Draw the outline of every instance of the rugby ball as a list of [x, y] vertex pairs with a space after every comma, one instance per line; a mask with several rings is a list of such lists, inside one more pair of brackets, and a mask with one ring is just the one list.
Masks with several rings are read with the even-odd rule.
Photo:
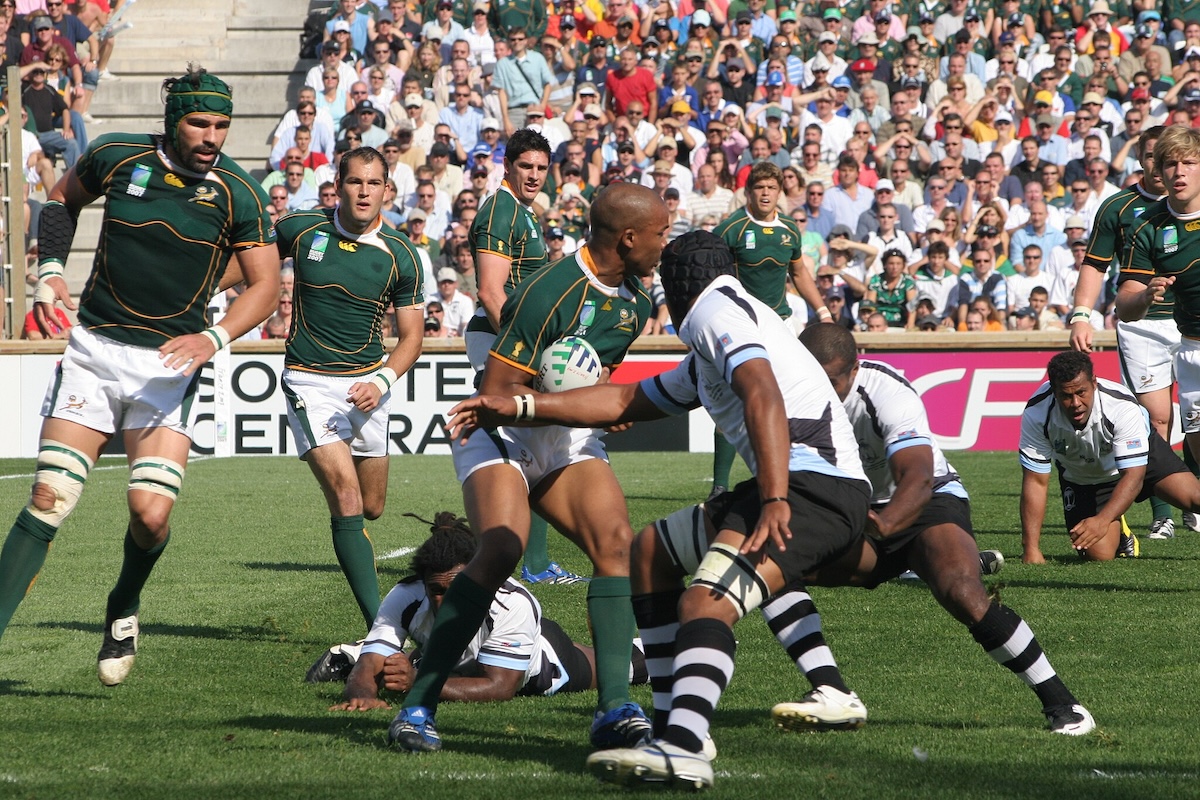
[[534, 382], [534, 390], [545, 393], [555, 393], [595, 385], [600, 378], [602, 366], [599, 356], [593, 346], [583, 338], [572, 336], [558, 340], [544, 350], [539, 361], [538, 373]]

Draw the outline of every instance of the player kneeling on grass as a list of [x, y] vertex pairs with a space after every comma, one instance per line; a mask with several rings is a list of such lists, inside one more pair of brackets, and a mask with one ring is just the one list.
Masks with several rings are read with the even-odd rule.
[[[543, 617], [539, 602], [523, 587], [510, 577], [498, 591], [488, 613], [488, 619], [468, 645], [453, 674], [442, 687], [439, 700], [466, 702], [505, 701], [517, 695], [550, 695], [596, 689], [594, 651], [589, 647], [573, 642], [556, 622]], [[411, 687], [420, 655], [403, 653], [402, 647], [407, 637], [423, 648], [448, 587], [476, 553], [479, 543], [464, 519], [442, 511], [431, 526], [432, 535], [415, 553], [410, 566], [414, 575], [403, 580], [387, 594], [345, 686], [345, 701], [329, 710], [364, 710], [390, 707], [378, 695], [380, 688], [404, 693]], [[639, 641], [635, 640], [629, 680], [635, 684], [647, 682], [645, 660]]]
[[1123, 385], [1095, 376], [1091, 357], [1076, 351], [1056, 354], [1047, 365], [1048, 381], [1042, 384], [1027, 403], [1022, 419], [1019, 453], [1023, 474], [1020, 506], [1024, 563], [1045, 563], [1040, 546], [1052, 462], [1057, 465], [1065, 519], [1074, 549], [1085, 559], [1102, 561], [1138, 555], [1140, 545], [1121, 519], [1130, 506], [1154, 495], [1185, 511], [1200, 512], [1200, 484], [1162, 438], [1150, 428], [1145, 411]]
[[[911, 568], [927, 583], [935, 598], [994, 659], [1020, 677], [1038, 695], [1052, 732], [1083, 736], [1095, 727], [1091, 716], [1058, 677], [1026, 623], [1013, 611], [990, 601], [980, 577], [980, 555], [975, 542], [966, 490], [931, 434], [925, 407], [913, 387], [885, 364], [859, 359], [853, 334], [838, 325], [809, 326], [799, 338], [822, 365], [853, 426], [863, 464], [874, 489], [863, 547], [805, 577], [809, 585], [875, 587]], [[775, 635], [815, 688], [799, 702], [777, 704], [771, 714], [780, 727], [853, 727], [865, 720], [867, 714], [858, 697], [833, 681], [840, 678], [820, 632], [820, 618], [807, 592], [801, 586], [776, 596], [763, 606], [763, 613]], [[660, 536], [671, 543], [672, 552], [687, 553], [687, 542], [696, 540], [685, 521], [676, 517], [657, 523]]]
[[[733, 260], [726, 244], [704, 230], [683, 235], [664, 251], [661, 272], [672, 319], [690, 353], [675, 369], [636, 384], [599, 386], [538, 397], [523, 410], [522, 419], [583, 427], [661, 418], [703, 405], [756, 476], [724, 494], [707, 508], [718, 534], [686, 591], [678, 577], [660, 586], [655, 565], [669, 563], [668, 550], [650, 527], [635, 539], [631, 561], [634, 609], [646, 645], [656, 708], [655, 740], [634, 748], [597, 751], [588, 758], [588, 768], [602, 780], [629, 785], [704, 788], [713, 784], [713, 769], [702, 748], [717, 702], [733, 674], [735, 645], [732, 625], [770, 595], [818, 567], [860, 547], [870, 492], [849, 421], [821, 368], [775, 311], [750, 295], [733, 276]], [[493, 395], [466, 400], [456, 407], [451, 429], [455, 436], [518, 419], [518, 398]]]

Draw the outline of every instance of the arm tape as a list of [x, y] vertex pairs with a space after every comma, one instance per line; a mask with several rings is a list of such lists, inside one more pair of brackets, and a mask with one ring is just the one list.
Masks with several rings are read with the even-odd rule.
[[[61, 265], [66, 263], [76, 230], [77, 221], [75, 215], [59, 201], [50, 201], [44, 205], [40, 219], [38, 235], [39, 253], [39, 274], [43, 265], [52, 262]], [[61, 268], [57, 272], [61, 275]]]

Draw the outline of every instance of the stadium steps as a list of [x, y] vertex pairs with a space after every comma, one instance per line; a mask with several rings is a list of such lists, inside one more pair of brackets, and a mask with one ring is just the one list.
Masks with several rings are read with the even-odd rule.
[[[119, 33], [109, 68], [121, 80], [101, 82], [90, 111], [102, 124], [88, 125], [89, 139], [110, 132], [159, 132], [163, 130], [161, 88], [164, 77], [181, 74], [189, 61], [195, 61], [229, 82], [234, 92], [235, 117], [224, 151], [259, 179], [265, 175], [271, 134], [314, 60], [298, 60], [299, 36], [310, 7], [310, 0], [271, 0], [267, 3], [239, 0], [139, 0], [118, 22], [131, 22], [134, 26]], [[91, 269], [103, 214], [102, 204], [96, 202], [82, 212], [65, 272], [71, 294], [78, 296]]]

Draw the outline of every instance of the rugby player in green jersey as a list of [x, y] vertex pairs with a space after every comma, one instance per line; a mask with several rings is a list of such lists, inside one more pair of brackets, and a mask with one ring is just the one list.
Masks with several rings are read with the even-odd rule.
[[[340, 158], [335, 184], [339, 198], [337, 207], [290, 214], [276, 224], [281, 257], [291, 257], [295, 266], [294, 315], [286, 346], [285, 370], [282, 379], [289, 422], [300, 458], [306, 461], [322, 489], [329, 508], [334, 551], [369, 630], [379, 609], [380, 595], [373, 550], [363, 522], [382, 516], [387, 492], [390, 388], [420, 355], [423, 336], [423, 283], [419, 257], [409, 238], [384, 226], [380, 213], [389, 172], [381, 154], [371, 147], [353, 149]], [[387, 305], [395, 306], [398, 344], [384, 362], [382, 323]]]
[[1121, 271], [1115, 310], [1122, 322], [1143, 319], [1156, 303], [1163, 302], [1169, 292], [1174, 293], [1173, 316], [1182, 338], [1174, 361], [1182, 425], [1186, 443], [1194, 459], [1200, 457], [1200, 269], [1195, 268], [1200, 261], [1200, 130], [1174, 124], [1164, 130], [1154, 148], [1154, 163], [1168, 197], [1146, 209], [1133, 228], [1129, 253]]
[[[248, 174], [221, 152], [230, 126], [233, 107], [230, 88], [218, 78], [194, 66], [184, 76], [164, 81], [165, 134], [112, 134], [99, 137], [51, 190], [39, 227], [40, 258], [34, 315], [44, 327], [57, 300], [73, 310], [63, 273], [81, 208], [104, 196], [105, 214], [93, 268], [80, 300], [78, 320], [42, 405], [43, 423], [31, 500], [18, 516], [0, 553], [0, 634], [44, 563], [51, 541], [76, 504], [93, 463], [117, 431], [121, 431], [131, 471], [127, 494], [130, 517], [124, 540], [124, 562], [108, 601], [97, 674], [104, 685], [121, 684], [134, 664], [141, 590], [169, 540], [169, 516], [182, 484], [190, 443], [191, 411], [201, 368], [216, 352], [263, 321], [275, 307], [279, 289], [279, 265], [264, 192]], [[205, 311], [212, 295], [244, 279], [248, 287], [220, 324], [206, 328]]]
[[[531, 203], [543, 187], [548, 173], [551, 151], [548, 141], [537, 131], [521, 128], [507, 141], [504, 158], [505, 178], [500, 188], [481, 203], [469, 234], [469, 244], [475, 258], [479, 305], [467, 328], [465, 343], [469, 360], [478, 373], [484, 368], [498, 328], [502, 307], [518, 284], [548, 264], [547, 245]], [[548, 523], [535, 514], [532, 519], [521, 578], [527, 582], [561, 585], [579, 582], [585, 579], [564, 569], [548, 557]]]
[[[1154, 166], [1153, 149], [1165, 128], [1157, 126], [1142, 133], [1137, 142], [1137, 156], [1143, 171], [1142, 178], [1134, 185], [1112, 196], [1102, 204], [1095, 215], [1088, 247], [1076, 287], [1070, 320], [1072, 349], [1090, 353], [1093, 333], [1090, 317], [1111, 266], [1118, 271], [1126, 259], [1133, 228], [1147, 209], [1166, 196], [1160, 176]], [[1180, 335], [1173, 319], [1173, 297], [1169, 291], [1162, 301], [1155, 303], [1143, 320], [1117, 323], [1117, 334], [1123, 382], [1148, 412], [1151, 424], [1159, 435], [1170, 441], [1175, 354], [1179, 347]], [[1151, 538], [1173, 538], [1175, 526], [1170, 505], [1155, 496], [1150, 498], [1153, 520], [1148, 531]], [[1185, 523], [1196, 518], [1188, 512], [1184, 516]]]
[[[816, 311], [821, 322], [834, 322], [816, 286], [813, 273], [804, 266], [802, 259], [801, 234], [795, 221], [778, 211], [778, 202], [782, 187], [782, 169], [769, 162], [762, 162], [751, 167], [746, 184], [746, 205], [726, 217], [712, 232], [725, 241], [734, 254], [735, 274], [749, 293], [776, 311], [782, 319], [788, 319], [792, 313], [787, 301], [787, 286], [789, 281], [804, 300]], [[709, 498], [715, 498], [728, 488], [735, 450], [718, 429], [714, 434], [713, 488]]]
[[[414, 753], [442, 748], [433, 720], [442, 686], [483, 621], [496, 592], [521, 559], [533, 506], [588, 555], [595, 568], [586, 599], [596, 655], [598, 703], [590, 735], [596, 747], [632, 746], [648, 736], [651, 726], [642, 709], [628, 698], [628, 666], [636, 628], [630, 599], [629, 552], [632, 535], [623, 494], [609, 465], [598, 430], [549, 426], [538, 428], [505, 427], [476, 433], [452, 453], [471, 527], [480, 537], [480, 550], [449, 587], [426, 646], [419, 673], [388, 733], [389, 742]], [[521, 283], [502, 309], [500, 330], [491, 349], [479, 391], [484, 394], [519, 396], [531, 410], [531, 390], [543, 350], [565, 335], [582, 336], [594, 347], [605, 369], [618, 365], [653, 309], [641, 282], [659, 262], [670, 222], [664, 203], [650, 188], [618, 182], [601, 191], [591, 209], [591, 238], [577, 253], [552, 264]]]

